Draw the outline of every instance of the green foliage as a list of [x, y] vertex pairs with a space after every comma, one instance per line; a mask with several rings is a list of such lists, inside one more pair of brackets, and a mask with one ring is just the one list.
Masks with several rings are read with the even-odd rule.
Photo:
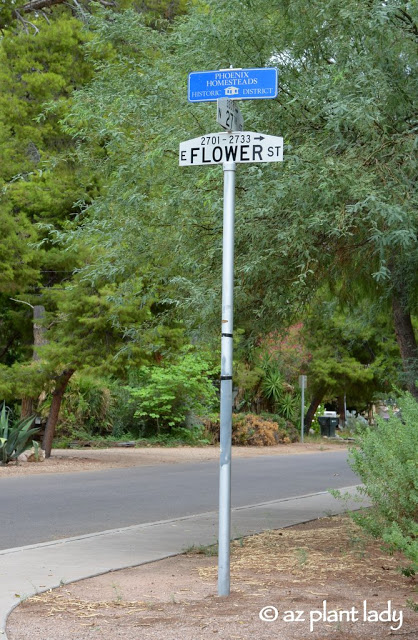
[[411, 562], [413, 571], [418, 571], [418, 405], [411, 396], [407, 395], [399, 401], [401, 417], [393, 416], [387, 421], [379, 419], [376, 428], [365, 428], [357, 438], [358, 448], [350, 450], [350, 465], [355, 473], [359, 476], [364, 485], [360, 490], [372, 501], [373, 507], [365, 512], [353, 514], [354, 520], [375, 537], [381, 538], [389, 549], [402, 551]]
[[[36, 35], [32, 33], [6, 31], [0, 41], [0, 83], [2, 90], [0, 97], [0, 220], [3, 231], [0, 244], [2, 258], [0, 282], [0, 291], [14, 291], [48, 283], [54, 265], [57, 272], [63, 267], [53, 263], [58, 259], [45, 256], [45, 249], [35, 249], [34, 242], [44, 235], [37, 226], [39, 222], [62, 226], [67, 218], [77, 210], [72, 204], [80, 199], [83, 192], [79, 179], [79, 168], [69, 152], [75, 143], [59, 127], [58, 118], [69, 109], [72, 92], [91, 78], [92, 67], [84, 58], [81, 47], [88, 36], [79, 21], [69, 16], [56, 16]], [[43, 113], [46, 101], [53, 101], [57, 106], [57, 113]], [[67, 255], [67, 268], [71, 269], [71, 258]]]
[[[42, 390], [50, 394], [64, 369], [89, 369], [99, 376], [113, 374], [126, 379], [126, 368], [140, 365], [147, 359], [144, 353], [158, 353], [174, 343], [176, 330], [161, 326], [144, 329], [144, 323], [163, 310], [163, 305], [157, 308], [160, 295], [150, 280], [144, 284], [141, 278], [147, 276], [145, 268], [125, 286], [120, 273], [108, 288], [105, 277], [93, 287], [89, 286], [91, 278], [72, 278], [73, 271], [81, 266], [89, 268], [93, 257], [110, 266], [113, 260], [95, 235], [90, 234], [88, 246], [74, 248], [59, 242], [58, 235], [61, 230], [82, 224], [82, 206], [100, 193], [101, 181], [93, 165], [77, 162], [74, 137], [58, 124], [72, 109], [73, 96], [93, 77], [95, 70], [108, 60], [117, 59], [111, 45], [106, 42], [95, 47], [84, 48], [91, 38], [87, 22], [89, 15], [98, 9], [93, 3], [76, 14], [62, 5], [48, 9], [48, 16], [35, 11], [30, 17], [24, 13], [11, 24], [16, 3], [6, 0], [0, 4], [0, 23], [4, 28], [0, 40], [0, 219], [3, 234], [0, 239], [0, 292], [5, 294], [0, 323], [1, 364], [0, 369], [0, 387], [3, 397], [15, 399], [28, 394], [36, 400]], [[108, 430], [109, 420], [104, 421], [91, 390], [77, 389], [74, 381], [61, 426], [62, 433], [94, 433], [99, 427]], [[144, 21], [156, 30], [186, 10], [184, 1], [149, 0], [136, 9], [144, 14]], [[36, 364], [26, 362], [32, 357], [33, 327], [29, 306], [10, 301], [11, 294], [33, 304], [44, 304], [46, 312], [47, 341]], [[94, 148], [95, 161], [106, 161], [107, 150], [102, 138]], [[122, 0], [122, 8], [131, 5], [131, 0]]]
[[138, 444], [141, 446], [162, 446], [166, 447], [189, 446], [204, 446], [212, 444], [212, 440], [203, 425], [197, 425], [190, 428], [184, 427], [172, 427], [169, 432], [162, 432], [158, 434], [149, 436], [143, 439], [138, 439]]
[[[66, 394], [63, 401], [57, 431], [57, 437], [67, 436], [75, 440], [84, 431], [84, 437], [98, 435], [104, 436], [110, 432], [112, 428], [110, 416], [112, 401], [111, 392], [107, 382], [95, 377], [84, 374], [75, 374], [70, 381]], [[42, 410], [45, 415], [49, 408], [48, 400], [44, 405]]]
[[238, 392], [235, 402], [235, 407], [240, 411], [247, 409], [258, 413], [262, 410], [268, 410], [281, 416], [282, 419], [297, 422], [300, 412], [300, 393], [283, 376], [280, 359], [273, 357], [263, 359], [259, 366], [252, 366], [247, 363], [238, 363], [234, 381], [238, 388]]
[[[0, 42], [0, 221], [5, 232], [0, 240], [0, 287], [7, 299], [18, 291], [46, 304], [49, 335], [40, 366], [32, 368], [34, 382], [51, 392], [54, 380], [65, 367], [84, 368], [124, 378], [127, 367], [135, 368], [152, 352], [158, 355], [175, 342], [180, 316], [196, 340], [204, 340], [217, 324], [220, 301], [222, 174], [220, 168], [177, 168], [178, 142], [213, 130], [214, 105], [186, 105], [187, 72], [197, 69], [278, 64], [281, 92], [275, 101], [247, 101], [241, 106], [249, 128], [285, 137], [285, 163], [240, 167], [237, 174], [236, 241], [236, 319], [248, 336], [286, 326], [324, 280], [330, 283], [331, 294], [349, 303], [358, 298], [378, 300], [387, 315], [386, 301], [396, 289], [407, 311], [417, 310], [417, 221], [415, 132], [417, 3], [341, 0], [293, 1], [195, 0], [183, 16], [186, 3], [148, 0], [134, 10], [103, 12], [95, 5], [83, 24], [62, 7], [54, 10], [50, 25], [33, 15], [41, 33], [6, 30]], [[331, 328], [322, 322], [313, 341], [310, 383], [332, 396], [343, 390], [364, 402], [393, 378], [392, 341], [377, 350], [375, 339], [350, 333], [350, 321], [333, 316]], [[11, 334], [11, 315], [0, 324], [7, 353], [6, 367], [28, 358], [28, 331]], [[269, 407], [295, 418], [291, 392], [281, 394], [274, 370], [264, 384]], [[243, 382], [243, 407], [259, 400], [262, 377], [254, 367]], [[170, 397], [135, 418], [165, 421], [176, 401]], [[20, 365], [1, 377], [1, 388], [10, 393], [23, 385]], [[295, 375], [294, 344], [282, 363]], [[2, 24], [9, 24], [12, 3], [6, 0]], [[21, 317], [30, 325], [22, 304]], [[74, 267], [80, 271], [69, 283]], [[287, 382], [294, 382], [279, 368]]]
[[315, 433], [314, 434], [310, 434], [316, 436], [320, 434], [320, 426], [318, 422], [318, 417], [323, 415], [325, 410], [325, 404], [319, 404], [317, 409], [314, 414], [311, 426], [310, 427], [310, 432], [311, 430]]
[[[361, 432], [364, 428], [365, 424], [367, 424], [366, 420], [363, 416], [359, 415], [350, 415], [348, 411], [346, 418], [345, 430], [348, 436], [352, 436], [353, 434]], [[344, 431], [343, 434], [344, 436]]]
[[275, 363], [276, 367], [280, 370], [285, 381], [290, 384], [297, 384], [299, 375], [306, 371], [310, 358], [310, 354], [306, 347], [304, 334], [303, 330], [304, 326], [303, 321], [277, 331], [273, 331], [259, 339], [259, 345], [255, 351], [253, 357], [255, 362], [260, 358], [262, 362], [269, 363]]
[[268, 363], [264, 369], [264, 376], [262, 380], [261, 386], [264, 396], [271, 401], [274, 407], [276, 407], [282, 399], [284, 392], [283, 386], [284, 380], [280, 371], [277, 367], [270, 363]]
[[261, 367], [253, 367], [248, 363], [244, 361], [234, 362], [234, 384], [238, 390], [238, 392], [234, 402], [234, 405], [238, 411], [243, 411], [247, 410], [251, 411], [253, 405], [257, 405], [261, 400], [261, 391], [260, 384], [265, 372]]
[[33, 441], [34, 457], [36, 462], [39, 462], [40, 460], [40, 446], [39, 442], [35, 441]]
[[[341, 299], [352, 304], [360, 298], [380, 301], [387, 314], [389, 298], [397, 292], [407, 312], [417, 309], [417, 216], [415, 135], [416, 55], [413, 27], [417, 19], [416, 3], [408, 3], [402, 10], [398, 1], [360, 3], [356, 0], [278, 1], [209, 0], [191, 4], [189, 14], [160, 31], [149, 29], [142, 18], [129, 11], [110, 20], [97, 18], [90, 23], [96, 37], [89, 50], [108, 42], [117, 53], [111, 64], [100, 67], [90, 87], [79, 92], [65, 127], [83, 143], [83, 161], [95, 163], [97, 146], [106, 150], [106, 160], [98, 167], [106, 181], [106, 191], [88, 208], [76, 241], [100, 238], [112, 257], [112, 269], [128, 275], [146, 267], [153, 282], [164, 283], [171, 308], [183, 316], [188, 326], [200, 333], [213, 324], [219, 298], [221, 235], [222, 175], [218, 168], [175, 168], [179, 141], [213, 130], [212, 105], [186, 105], [186, 74], [193, 69], [277, 64], [280, 71], [280, 93], [276, 101], [245, 101], [241, 108], [249, 128], [285, 137], [285, 162], [267, 166], [250, 165], [239, 169], [236, 205], [236, 314], [241, 328], [258, 333], [289, 325], [289, 320], [326, 280]], [[333, 360], [333, 370], [327, 368], [330, 352], [326, 349], [317, 355], [322, 364], [316, 370], [331, 387], [337, 379], [372, 387], [376, 378], [346, 352]], [[93, 270], [96, 275], [110, 272], [109, 264], [98, 258]]]
[[23, 420], [18, 420], [10, 425], [10, 412], [8, 412], [4, 402], [0, 415], [0, 464], [5, 465], [11, 461], [17, 459], [19, 455], [25, 451], [29, 441], [35, 433], [39, 432], [39, 428], [30, 428], [34, 421], [34, 416]]
[[[297, 422], [300, 411], [300, 390], [293, 385], [306, 359], [300, 335], [301, 324], [287, 330], [284, 337], [275, 332], [259, 339], [257, 347], [247, 350], [246, 360], [237, 363], [235, 367], [234, 383], [238, 388], [238, 393], [234, 405], [237, 411], [247, 410], [258, 413], [265, 410], [279, 414], [283, 419]], [[291, 355], [295, 349], [296, 355]]]
[[293, 395], [290, 393], [285, 393], [282, 397], [281, 401], [278, 403], [277, 410], [285, 419], [295, 422], [298, 416], [298, 411], [300, 414], [300, 404], [299, 400], [298, 395]]
[[168, 429], [185, 425], [187, 415], [191, 413], [201, 415], [211, 410], [216, 398], [214, 386], [209, 376], [211, 372], [209, 365], [196, 353], [187, 353], [178, 363], [168, 363], [161, 366], [144, 366], [139, 369], [137, 387], [129, 386], [130, 394], [136, 405], [135, 416], [142, 418], [145, 422], [159, 433], [161, 429]]
[[109, 414], [109, 418], [112, 425], [112, 436], [115, 438], [122, 438], [128, 434], [135, 439], [143, 436], [145, 428], [144, 422], [141, 418], [135, 417], [136, 405], [129, 391], [126, 387], [122, 386], [120, 382], [114, 382], [110, 385], [111, 397], [111, 402]]
[[[29, 304], [43, 305], [51, 312], [45, 293], [52, 287], [68, 281], [73, 270], [86, 255], [53, 246], [45, 235], [66, 225], [80, 208], [75, 203], [85, 195], [94, 195], [94, 175], [81, 179], [84, 169], [73, 158], [74, 141], [60, 129], [59, 118], [70, 109], [73, 92], [92, 77], [92, 63], [86, 60], [82, 48], [89, 36], [80, 21], [64, 10], [59, 10], [46, 20], [38, 15], [32, 16], [30, 21], [42, 26], [37, 34], [35, 29], [5, 29], [0, 39], [0, 84], [2, 88], [0, 99], [0, 219], [2, 231], [0, 242], [0, 291], [4, 293], [0, 326], [0, 343], [3, 347], [1, 360], [8, 368], [5, 385], [0, 380], [0, 388], [7, 387], [5, 396], [16, 398], [26, 395], [37, 396], [43, 388], [51, 389], [51, 382], [45, 383], [56, 363], [46, 372], [45, 361], [40, 367], [31, 367], [27, 361], [32, 357], [33, 335], [33, 317]], [[55, 113], [44, 106], [49, 101], [56, 105]], [[15, 3], [5, 2], [2, 7], [16, 7]], [[28, 304], [18, 304], [11, 296]]]
[[0, 365], [0, 395], [8, 401], [28, 395], [33, 398], [39, 395], [44, 388], [48, 388], [50, 384], [47, 373], [38, 365], [35, 362], [23, 363], [16, 362], [11, 366]]
[[269, 403], [271, 411], [278, 414], [283, 418], [293, 422], [297, 421], [300, 410], [299, 392], [283, 378], [280, 359], [272, 356], [264, 361], [261, 366], [264, 372], [264, 375], [261, 382], [261, 390], [264, 397]]
[[341, 308], [335, 299], [325, 293], [317, 298], [305, 320], [302, 335], [310, 356], [306, 372], [308, 376], [308, 392], [314, 395], [319, 392], [327, 400], [346, 395], [348, 404], [356, 406], [360, 410], [365, 409], [379, 391], [388, 393], [399, 379], [400, 359], [394, 336], [386, 314], [377, 307], [363, 302], [351, 309]]

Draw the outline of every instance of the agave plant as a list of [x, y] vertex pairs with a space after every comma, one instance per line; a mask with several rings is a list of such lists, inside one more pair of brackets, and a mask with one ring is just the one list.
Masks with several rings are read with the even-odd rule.
[[289, 393], [285, 393], [282, 397], [277, 407], [277, 412], [281, 415], [287, 420], [294, 422], [296, 418], [298, 409], [297, 402], [297, 397]]
[[272, 365], [269, 364], [264, 367], [264, 376], [261, 383], [261, 387], [264, 397], [271, 402], [274, 408], [280, 401], [283, 395], [283, 386], [284, 380], [280, 370]]
[[9, 424], [10, 413], [8, 412], [4, 403], [0, 415], [0, 465], [7, 465], [11, 460], [16, 460], [18, 456], [26, 450], [29, 441], [32, 436], [39, 431], [39, 428], [31, 428], [35, 418], [34, 416]]

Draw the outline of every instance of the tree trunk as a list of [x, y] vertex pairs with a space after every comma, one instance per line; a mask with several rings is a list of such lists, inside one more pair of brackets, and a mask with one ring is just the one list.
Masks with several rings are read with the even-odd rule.
[[36, 321], [43, 320], [45, 316], [45, 307], [41, 305], [35, 305], [33, 308], [33, 317], [34, 321], [33, 330], [34, 339], [33, 354], [33, 361], [39, 361], [40, 357], [36, 349], [44, 345], [48, 342], [45, 337], [46, 327], [42, 323], [40, 324]]
[[23, 397], [22, 399], [21, 408], [20, 419], [24, 419], [31, 416], [33, 412], [34, 399], [30, 397]]
[[315, 413], [322, 400], [324, 395], [324, 391], [319, 391], [314, 397], [311, 402], [305, 417], [304, 421], [305, 433], [308, 434], [311, 427], [314, 416]]
[[407, 389], [418, 402], [418, 388], [416, 382], [418, 375], [418, 349], [415, 334], [412, 324], [410, 311], [403, 302], [401, 296], [394, 292], [392, 296], [392, 309], [395, 332], [402, 360], [403, 367], [405, 374]]
[[[45, 316], [45, 307], [41, 305], [36, 305], [32, 307], [33, 309], [33, 350], [32, 361], [40, 361], [40, 356], [38, 355], [37, 348], [47, 343], [45, 336], [46, 329], [43, 325], [38, 323], [37, 320], [42, 320]], [[34, 410], [34, 406], [36, 402], [36, 398], [27, 397], [23, 397], [21, 407], [21, 418], [23, 419], [32, 415]]]
[[51, 454], [52, 444], [55, 432], [55, 430], [64, 393], [71, 377], [76, 370], [68, 369], [63, 372], [57, 379], [55, 388], [52, 395], [52, 402], [45, 429], [45, 432], [42, 445], [45, 452], [45, 457], [49, 458]]

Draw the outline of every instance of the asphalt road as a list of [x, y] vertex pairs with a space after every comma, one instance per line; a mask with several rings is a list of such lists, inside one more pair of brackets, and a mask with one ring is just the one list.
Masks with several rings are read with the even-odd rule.
[[[218, 504], [218, 462], [168, 465], [65, 474], [41, 475], [0, 479], [0, 550], [89, 533], [217, 510]], [[232, 460], [232, 506], [236, 507], [353, 485], [360, 482], [347, 465], [345, 451], [305, 455], [271, 456]]]

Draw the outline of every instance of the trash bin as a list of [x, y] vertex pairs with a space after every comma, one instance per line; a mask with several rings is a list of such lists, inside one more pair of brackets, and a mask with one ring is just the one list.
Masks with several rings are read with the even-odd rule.
[[319, 416], [318, 421], [320, 425], [321, 431], [321, 436], [335, 437], [335, 430], [339, 423], [339, 417], [323, 416]]

